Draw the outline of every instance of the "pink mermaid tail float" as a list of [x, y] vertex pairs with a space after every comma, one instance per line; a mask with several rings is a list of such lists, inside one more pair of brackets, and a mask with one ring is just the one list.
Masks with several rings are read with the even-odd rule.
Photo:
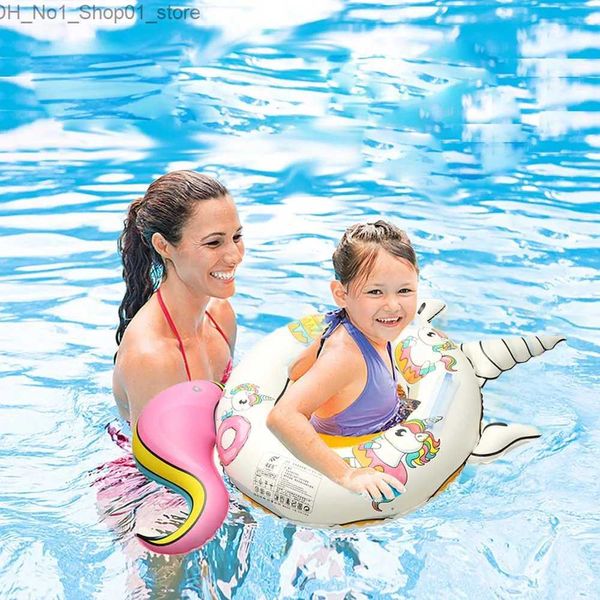
[[171, 488], [186, 498], [190, 511], [184, 523], [172, 533], [154, 537], [138, 534], [139, 541], [147, 548], [160, 554], [183, 554], [198, 548], [212, 538], [225, 519], [228, 511], [229, 497], [221, 476], [215, 466], [213, 456], [216, 439], [214, 420], [214, 412], [223, 392], [222, 386], [211, 381], [198, 380], [175, 385], [161, 392], [150, 401], [141, 414], [134, 431], [132, 449], [138, 468], [148, 477]]

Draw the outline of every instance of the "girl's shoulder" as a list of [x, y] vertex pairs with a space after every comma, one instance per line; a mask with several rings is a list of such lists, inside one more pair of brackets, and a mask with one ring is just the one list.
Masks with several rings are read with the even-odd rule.
[[344, 326], [338, 326], [332, 334], [327, 338], [317, 359], [323, 359], [333, 368], [337, 371], [346, 370], [357, 370], [359, 372], [366, 367], [364, 358], [358, 346]]
[[323, 351], [327, 348], [340, 352], [348, 352], [360, 356], [361, 354], [359, 349], [356, 343], [350, 334], [344, 326], [341, 323], [327, 338], [323, 346]]
[[295, 381], [304, 375], [314, 364], [317, 358], [320, 346], [320, 338], [318, 338], [303, 350], [288, 367], [288, 376], [291, 381]]

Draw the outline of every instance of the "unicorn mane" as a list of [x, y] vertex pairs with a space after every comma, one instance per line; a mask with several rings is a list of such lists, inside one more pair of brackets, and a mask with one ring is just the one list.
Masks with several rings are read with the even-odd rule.
[[422, 447], [417, 451], [408, 453], [405, 458], [406, 463], [409, 467], [414, 468], [418, 466], [422, 466], [434, 458], [439, 450], [440, 445], [440, 441], [435, 439], [432, 433], [426, 429], [424, 421], [417, 419], [413, 419], [403, 423], [403, 426], [407, 427], [413, 434], [422, 433], [428, 434], [426, 438], [422, 443]]

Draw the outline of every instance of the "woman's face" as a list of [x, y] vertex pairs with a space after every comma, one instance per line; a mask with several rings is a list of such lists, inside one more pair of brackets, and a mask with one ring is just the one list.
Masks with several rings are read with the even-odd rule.
[[235, 292], [235, 272], [243, 257], [245, 249], [242, 237], [242, 229], [235, 204], [230, 196], [200, 201], [183, 227], [181, 240], [176, 246], [168, 244], [170, 264], [176, 275], [193, 293], [224, 299], [232, 296]]

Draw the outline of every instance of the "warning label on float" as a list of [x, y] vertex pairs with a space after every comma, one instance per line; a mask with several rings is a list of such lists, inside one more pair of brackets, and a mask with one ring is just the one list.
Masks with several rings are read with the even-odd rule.
[[256, 495], [272, 503], [301, 514], [310, 514], [313, 509], [314, 502], [319, 483], [322, 476], [309, 467], [273, 454], [268, 454], [263, 457], [259, 463], [254, 476], [253, 488]]

